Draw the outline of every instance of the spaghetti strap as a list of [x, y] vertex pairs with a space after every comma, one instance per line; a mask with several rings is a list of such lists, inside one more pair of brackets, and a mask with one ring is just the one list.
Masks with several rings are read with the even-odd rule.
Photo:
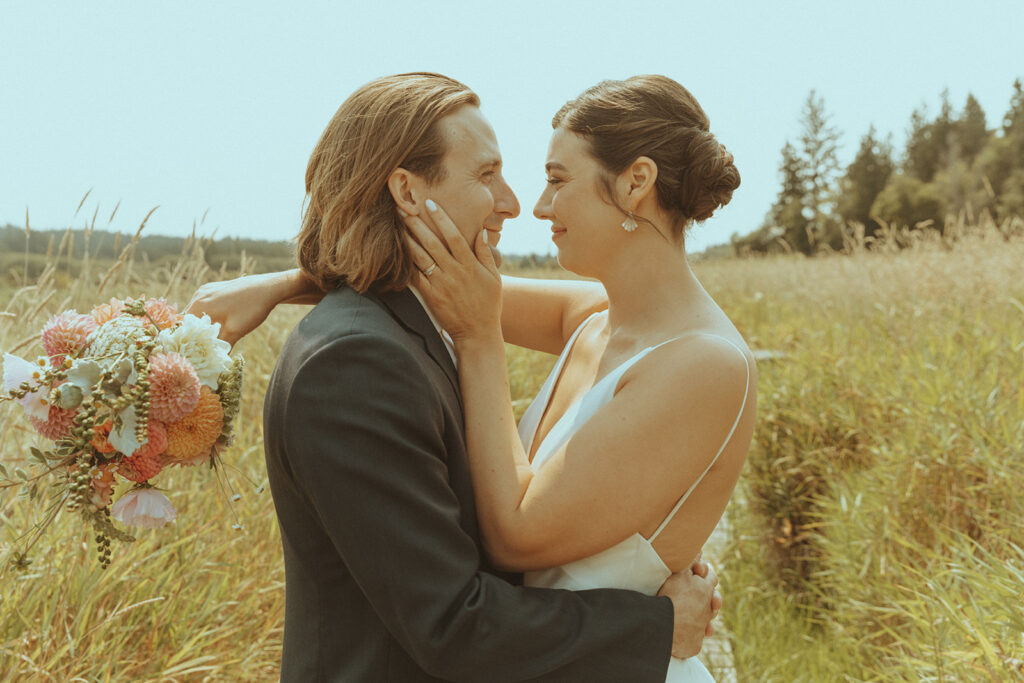
[[[672, 520], [678, 511], [714, 465], [728, 444], [736, 430], [743, 415], [749, 394], [750, 376], [750, 363], [740, 347], [732, 341], [719, 335], [703, 332], [697, 332], [682, 336], [690, 336], [696, 334], [701, 334], [723, 340], [735, 348], [744, 359], [746, 370], [746, 382], [744, 395], [739, 412], [727, 436], [715, 456], [701, 474], [677, 502], [671, 511], [652, 535], [646, 540], [651, 544]], [[678, 337], [658, 345], [660, 346], [680, 338]]]

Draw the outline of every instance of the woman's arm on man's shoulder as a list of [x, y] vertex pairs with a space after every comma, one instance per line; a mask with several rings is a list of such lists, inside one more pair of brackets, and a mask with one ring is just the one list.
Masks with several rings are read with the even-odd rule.
[[573, 332], [590, 314], [608, 308], [607, 296], [602, 285], [591, 281], [542, 279], [502, 276], [502, 309], [501, 324], [503, 336], [506, 342], [516, 345], [553, 354], [559, 354]]
[[[586, 281], [537, 279], [503, 276], [502, 332], [507, 343], [554, 354], [561, 352], [566, 340], [588, 315], [607, 308], [607, 297], [600, 283]], [[220, 337], [233, 345], [260, 325], [277, 305], [285, 303], [315, 305], [323, 298], [324, 292], [299, 269], [248, 276], [203, 284], [192, 297], [185, 311], [197, 315], [208, 314], [213, 322], [221, 324]]]
[[185, 310], [195, 315], [209, 314], [212, 321], [221, 325], [219, 337], [233, 345], [264, 322], [268, 315], [278, 304], [287, 303], [316, 305], [323, 297], [325, 293], [299, 269], [239, 277], [231, 280], [212, 282], [204, 284], [197, 290]]

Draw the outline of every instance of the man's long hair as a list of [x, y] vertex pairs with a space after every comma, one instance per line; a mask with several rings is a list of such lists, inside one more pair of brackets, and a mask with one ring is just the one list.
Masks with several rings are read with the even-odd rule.
[[397, 214], [395, 204], [387, 185], [389, 175], [401, 167], [433, 183], [443, 179], [446, 142], [437, 122], [465, 105], [479, 106], [479, 97], [461, 82], [436, 73], [409, 73], [379, 78], [359, 88], [340, 106], [321, 136], [310, 157], [306, 173], [307, 203], [297, 241], [298, 262], [303, 271], [326, 290], [345, 284], [362, 293], [375, 283], [383, 289], [403, 289], [410, 282], [414, 267], [404, 240], [406, 229]]

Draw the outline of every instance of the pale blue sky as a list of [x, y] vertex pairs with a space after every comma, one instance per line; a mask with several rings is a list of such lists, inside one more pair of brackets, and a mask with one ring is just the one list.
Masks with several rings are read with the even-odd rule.
[[[508, 178], [523, 207], [522, 216], [506, 225], [501, 248], [508, 253], [553, 252], [549, 228], [530, 214], [540, 190], [551, 116], [563, 102], [599, 80], [662, 72], [693, 91], [710, 117], [712, 130], [734, 154], [743, 180], [729, 207], [692, 233], [692, 251], [756, 229], [777, 192], [779, 151], [786, 140], [798, 136], [800, 107], [812, 87], [818, 90], [842, 135], [841, 161], [848, 164], [869, 125], [893, 135], [900, 149], [912, 109], [926, 102], [935, 113], [944, 87], [958, 110], [970, 90], [980, 100], [992, 128], [1002, 121], [1016, 76], [1024, 78], [1024, 56], [1018, 27], [1024, 24], [1023, 0], [987, 1], [697, 2], [682, 1], [444, 2], [15, 2], [0, 0], [0, 223], [23, 225], [27, 206], [33, 228], [81, 227], [99, 207], [97, 227], [130, 231], [158, 203], [146, 232], [182, 235], [208, 210], [204, 233], [288, 240], [298, 228], [307, 157], [327, 121], [351, 90], [379, 75], [415, 70], [441, 71], [465, 82], [479, 93], [503, 150]], [[80, 198], [94, 188], [79, 216], [72, 218]], [[122, 204], [112, 224], [106, 221], [118, 200]]]

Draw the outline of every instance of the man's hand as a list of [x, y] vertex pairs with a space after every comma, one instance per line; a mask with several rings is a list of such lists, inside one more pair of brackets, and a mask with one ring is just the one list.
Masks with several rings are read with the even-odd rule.
[[691, 569], [670, 575], [657, 594], [667, 596], [672, 600], [674, 609], [674, 623], [672, 656], [679, 658], [687, 658], [697, 655], [701, 650], [704, 637], [713, 634], [712, 620], [716, 617], [723, 601], [717, 590], [718, 578], [713, 570], [698, 557]]

